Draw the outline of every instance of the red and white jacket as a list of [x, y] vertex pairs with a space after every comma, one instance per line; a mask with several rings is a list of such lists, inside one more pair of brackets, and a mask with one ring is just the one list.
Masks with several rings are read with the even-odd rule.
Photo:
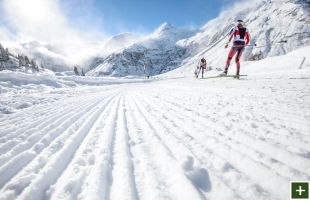
[[239, 42], [245, 42], [246, 45], [248, 45], [250, 41], [250, 36], [247, 29], [248, 28], [236, 26], [232, 28], [229, 34], [229, 42], [233, 39], [234, 39], [233, 42], [241, 41]]

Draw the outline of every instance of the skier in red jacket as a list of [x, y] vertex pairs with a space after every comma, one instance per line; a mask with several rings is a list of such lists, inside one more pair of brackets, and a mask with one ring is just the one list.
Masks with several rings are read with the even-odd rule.
[[229, 43], [233, 38], [233, 45], [228, 55], [227, 62], [226, 60], [226, 65], [225, 69], [223, 73], [224, 76], [227, 75], [228, 69], [229, 68], [231, 59], [233, 58], [236, 53], [237, 53], [235, 60], [237, 68], [236, 77], [237, 78], [239, 78], [240, 68], [240, 59], [245, 48], [245, 46], [249, 44], [250, 40], [250, 36], [248, 32], [247, 28], [244, 27], [244, 24], [242, 20], [238, 20], [236, 26], [232, 28], [229, 34], [229, 40], [225, 46], [225, 48], [227, 48]]

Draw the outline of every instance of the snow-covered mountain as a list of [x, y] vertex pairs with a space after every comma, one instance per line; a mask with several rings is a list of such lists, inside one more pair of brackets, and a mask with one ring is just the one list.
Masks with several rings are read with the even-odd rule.
[[[228, 40], [226, 35], [237, 19], [243, 19], [250, 33], [252, 39], [251, 44], [257, 43], [257, 47], [247, 47], [243, 56], [243, 60], [258, 60], [273, 56], [283, 55], [297, 48], [310, 45], [310, 1], [288, 0], [278, 0], [276, 1], [266, 0], [264, 1], [253, 1], [238, 3], [233, 7], [221, 13], [219, 17], [209, 22], [203, 27], [201, 32], [190, 38], [185, 40], [179, 41], [178, 44], [189, 49], [188, 52], [192, 53], [188, 59], [184, 61], [183, 66], [180, 70], [186, 69], [191, 70], [199, 58], [206, 57], [210, 65], [222, 68], [224, 67], [228, 50], [223, 48], [225, 44]], [[281, 41], [287, 41], [287, 43], [277, 43]]]
[[103, 46], [104, 49], [102, 50], [106, 53], [111, 53], [129, 46], [141, 40], [143, 37], [139, 35], [132, 33], [126, 32], [112, 37], [105, 42]]
[[[227, 41], [227, 34], [237, 19], [243, 19], [251, 35], [252, 43], [256, 43], [259, 47], [255, 48], [248, 47], [244, 53], [243, 59], [248, 60], [259, 60], [267, 57], [281, 55], [285, 54], [299, 47], [310, 45], [310, 0], [263, 0], [254, 0], [246, 2], [237, 3], [232, 7], [222, 12], [220, 16], [209, 22], [193, 35], [193, 32], [179, 29], [174, 27], [167, 23], [164, 24], [143, 41], [135, 44], [98, 61], [98, 66], [87, 74], [93, 76], [113, 75], [114, 76], [139, 75], [143, 75], [145, 67], [149, 74], [158, 74], [169, 71], [182, 66], [179, 70], [186, 69], [185, 71], [190, 70], [197, 65], [197, 61], [202, 57], [206, 57], [209, 64], [218, 68], [222, 68], [225, 62], [228, 50], [223, 48], [224, 45]], [[278, 43], [276, 42], [287, 40], [287, 43]]]
[[111, 54], [124, 48], [128, 47], [133, 44], [143, 39], [143, 36], [132, 33], [127, 32], [112, 37], [105, 41], [104, 44], [99, 46], [98, 51], [94, 57], [90, 57], [88, 60], [90, 70], [95, 68], [104, 61], [105, 58]]
[[122, 49], [110, 55], [102, 60], [95, 69], [91, 70], [87, 74], [91, 76], [97, 76], [110, 75], [115, 76], [138, 75], [148, 75], [158, 74], [172, 70], [178, 67], [186, 56], [186, 49], [177, 45], [176, 42], [182, 39], [192, 36], [196, 33], [196, 31], [177, 28], [168, 23], [163, 23], [158, 29], [141, 41], [134, 44], [127, 48]]

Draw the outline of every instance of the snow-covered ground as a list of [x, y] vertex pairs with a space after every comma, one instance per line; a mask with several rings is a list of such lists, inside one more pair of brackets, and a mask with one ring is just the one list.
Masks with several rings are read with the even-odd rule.
[[[119, 200], [180, 199], [184, 200], [255, 199], [289, 199], [289, 183], [293, 180], [310, 180], [310, 65], [309, 48], [303, 48], [285, 56], [270, 58], [256, 62], [242, 63], [242, 73], [249, 75], [238, 80], [230, 78], [198, 79], [183, 76], [192, 73], [191, 68], [183, 68], [152, 80], [136, 79], [112, 79], [60, 76], [56, 77], [48, 74], [29, 75], [17, 72], [0, 72], [0, 200], [78, 199]], [[303, 57], [307, 58], [300, 70], [299, 67]], [[207, 75], [219, 73], [211, 70]], [[230, 69], [231, 74], [235, 69], [233, 64]]]

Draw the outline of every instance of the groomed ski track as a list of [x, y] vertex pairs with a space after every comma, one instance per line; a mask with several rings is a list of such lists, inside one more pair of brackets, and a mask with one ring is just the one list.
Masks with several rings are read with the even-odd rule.
[[[72, 94], [46, 104], [37, 105], [9, 115], [1, 115], [0, 125], [0, 200], [80, 199], [119, 200], [158, 200], [165, 199], [178, 200], [235, 199], [268, 200], [289, 199], [289, 185], [291, 180], [310, 180], [310, 80], [305, 74], [292, 77], [286, 76], [276, 76], [268, 77], [262, 76], [241, 78], [241, 80], [225, 79], [216, 79], [208, 80], [183, 78], [155, 81], [83, 88]], [[62, 89], [58, 96], [70, 90]]]

